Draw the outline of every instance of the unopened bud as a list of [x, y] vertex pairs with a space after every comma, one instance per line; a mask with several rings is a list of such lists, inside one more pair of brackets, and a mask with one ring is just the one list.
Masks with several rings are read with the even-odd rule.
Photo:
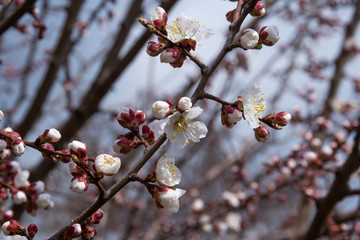
[[71, 182], [70, 189], [74, 192], [78, 193], [79, 194], [84, 193], [82, 192], [87, 191], [88, 187], [88, 182], [87, 178], [83, 177], [74, 177]]
[[79, 223], [76, 223], [72, 224], [72, 225], [68, 227], [64, 234], [64, 236], [69, 238], [71, 239], [79, 237], [81, 234], [82, 233], [81, 226]]
[[20, 139], [15, 139], [12, 143], [12, 149], [13, 153], [17, 156], [21, 156], [24, 153], [25, 149], [25, 143]]
[[178, 111], [183, 112], [190, 109], [192, 107], [192, 103], [190, 98], [187, 97], [183, 97], [179, 99], [177, 103], [176, 108]]
[[3, 119], [4, 115], [4, 114], [0, 109], [0, 121]]
[[90, 240], [94, 239], [94, 237], [96, 234], [96, 230], [91, 226], [88, 225], [83, 229], [82, 234], [82, 239], [85, 240]]
[[101, 219], [102, 219], [104, 214], [102, 210], [101, 209], [97, 210], [94, 214], [92, 214], [88, 221], [93, 224], [99, 224]]
[[139, 110], [136, 110], [134, 111], [125, 107], [123, 107], [117, 117], [117, 119], [119, 123], [122, 127], [127, 128], [133, 131], [138, 132], [139, 130], [139, 126], [143, 123], [145, 122], [145, 113]]
[[18, 235], [24, 236], [26, 230], [24, 226], [23, 226], [15, 220], [10, 220], [6, 222], [2, 225], [2, 230], [4, 234], [5, 235], [9, 236]]
[[256, 140], [260, 142], [266, 142], [270, 135], [270, 132], [260, 123], [258, 128], [254, 129], [255, 135]]
[[228, 105], [224, 105], [221, 110], [221, 121], [224, 126], [228, 128], [232, 128], [236, 123], [242, 119], [242, 113], [238, 108]]
[[61, 136], [60, 132], [56, 129], [54, 128], [50, 128], [52, 129], [46, 129], [43, 134], [39, 136], [39, 137], [36, 141], [37, 144], [50, 143], [55, 143], [59, 141], [61, 137]]
[[260, 17], [264, 15], [266, 11], [261, 1], [258, 1], [253, 10], [250, 14], [252, 15], [250, 16], [259, 17]]
[[117, 153], [127, 154], [128, 153], [134, 149], [135, 149], [141, 145], [141, 142], [137, 139], [135, 139], [135, 137], [132, 133], [128, 133], [126, 134], [124, 136], [124, 134], [117, 136], [118, 140], [115, 141], [113, 145], [113, 150]]
[[28, 233], [31, 238], [35, 238], [34, 237], [36, 234], [38, 230], [37, 226], [34, 224], [30, 224], [27, 229]]
[[167, 117], [167, 116], [171, 114], [171, 102], [169, 101], [157, 101], [153, 103], [152, 108], [152, 113], [153, 113], [155, 118], [159, 119], [163, 119]]
[[177, 47], [173, 47], [175, 48], [168, 48], [164, 51], [161, 53], [160, 57], [160, 61], [163, 63], [175, 63], [181, 56], [181, 50]]
[[235, 9], [226, 13], [226, 20], [230, 22], [231, 24], [233, 22], [234, 12], [235, 14]]
[[[255, 30], [248, 28], [242, 32], [238, 41], [243, 49], [247, 50], [249, 49], [253, 49], [257, 47], [259, 39], [259, 34]], [[236, 39], [240, 36], [236, 37], [234, 38]]]
[[267, 46], [272, 46], [280, 39], [279, 35], [279, 31], [276, 25], [272, 25], [274, 26], [266, 26], [261, 29], [259, 34], [260, 40], [259, 42]]
[[86, 158], [87, 154], [87, 152], [88, 148], [86, 144], [75, 140], [68, 144], [68, 147], [70, 151], [70, 153], [75, 155], [79, 158], [82, 159]]
[[150, 41], [147, 46], [146, 51], [150, 56], [157, 56], [165, 50], [165, 48], [166, 44], [162, 43], [158, 43], [156, 42]]

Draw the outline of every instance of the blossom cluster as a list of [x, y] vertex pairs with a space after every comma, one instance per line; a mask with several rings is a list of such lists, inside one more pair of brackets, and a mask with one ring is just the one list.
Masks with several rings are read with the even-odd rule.
[[239, 96], [237, 101], [230, 105], [223, 105], [221, 111], [221, 120], [223, 125], [228, 128], [232, 128], [235, 124], [243, 118], [247, 121], [249, 126], [254, 129], [255, 137], [259, 142], [265, 142], [271, 134], [262, 123], [266, 124], [272, 128], [279, 130], [286, 126], [291, 119], [291, 115], [284, 111], [277, 113], [267, 115], [264, 117], [260, 116], [265, 113], [266, 106], [265, 105], [264, 94], [261, 89], [261, 82], [256, 82], [243, 97]]
[[[172, 67], [177, 68], [181, 67], [186, 59], [186, 55], [184, 51], [185, 50], [190, 52], [191, 50], [195, 51], [197, 42], [208, 38], [213, 35], [213, 31], [200, 24], [199, 22], [193, 18], [183, 14], [177, 17], [172, 23], [168, 24], [168, 18], [167, 14], [163, 8], [158, 7], [149, 18], [149, 22], [154, 29], [154, 31], [158, 31], [164, 35], [167, 39], [159, 37], [157, 42], [152, 41], [148, 43], [146, 51], [150, 56], [158, 56], [160, 53], [160, 61], [164, 63], [169, 63]], [[139, 19], [140, 23], [147, 24], [146, 19]]]
[[184, 195], [186, 191], [182, 189], [173, 187], [180, 183], [182, 174], [180, 170], [175, 166], [175, 159], [170, 153], [166, 153], [156, 162], [153, 173], [149, 175], [146, 179], [148, 182], [147, 188], [150, 193], [153, 197], [155, 199], [156, 205], [162, 212], [169, 213], [177, 213], [179, 209], [179, 198]]

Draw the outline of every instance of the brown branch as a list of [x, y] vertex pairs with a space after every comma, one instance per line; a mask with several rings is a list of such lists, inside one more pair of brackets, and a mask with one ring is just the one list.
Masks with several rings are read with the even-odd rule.
[[0, 35], [1, 35], [12, 26], [14, 26], [21, 17], [27, 12], [31, 10], [31, 9], [34, 5], [36, 1], [37, 0], [28, 0], [18, 7], [7, 17], [0, 22]]
[[351, 58], [354, 53], [351, 46], [349, 50], [349, 41], [351, 41], [354, 36], [357, 27], [360, 20], [360, 1], [358, 0], [354, 2], [356, 6], [354, 14], [347, 27], [345, 36], [343, 40], [341, 52], [335, 61], [335, 68], [334, 73], [331, 79], [331, 84], [327, 95], [326, 100], [323, 111], [320, 115], [324, 116], [325, 118], [329, 118], [332, 113], [332, 108], [331, 104], [336, 96], [338, 88], [339, 88], [340, 82], [344, 76], [344, 69], [346, 64]]
[[68, 11], [68, 16], [64, 25], [62, 32], [54, 52], [52, 56], [50, 64], [40, 86], [36, 94], [36, 96], [23, 119], [22, 123], [16, 128], [20, 135], [24, 137], [30, 130], [41, 115], [41, 110], [43, 106], [53, 84], [56, 79], [58, 71], [60, 67], [64, 62], [68, 53], [68, 49], [71, 45], [70, 36], [77, 19], [78, 14], [82, 5], [84, 1], [82, 0], [73, 0], [67, 9]]
[[225, 43], [222, 49], [218, 55], [210, 66], [206, 72], [202, 73], [202, 77], [191, 99], [193, 104], [194, 104], [199, 100], [204, 98], [205, 91], [205, 87], [210, 77], [219, 65], [227, 53], [232, 50], [232, 43], [235, 36], [238, 32], [240, 28], [241, 24], [242, 24], [246, 17], [253, 9], [258, 1], [256, 0], [250, 0], [245, 6], [243, 11], [239, 18], [231, 24], [229, 28], [230, 34]]

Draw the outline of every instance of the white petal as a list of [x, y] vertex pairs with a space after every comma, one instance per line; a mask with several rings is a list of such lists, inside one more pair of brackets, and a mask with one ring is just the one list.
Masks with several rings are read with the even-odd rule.
[[165, 127], [169, 120], [168, 118], [164, 118], [166, 119], [156, 120], [155, 120], [148, 125], [152, 132], [153, 130], [155, 138], [156, 139], [157, 139], [163, 134], [164, 130]]
[[202, 113], [203, 109], [200, 107], [194, 107], [190, 108], [190, 109], [183, 112], [182, 115], [187, 121], [192, 120], [190, 119], [196, 118]]

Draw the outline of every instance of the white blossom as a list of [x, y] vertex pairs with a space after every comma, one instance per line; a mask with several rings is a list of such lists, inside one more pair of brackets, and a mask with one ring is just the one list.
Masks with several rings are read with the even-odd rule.
[[186, 39], [191, 39], [197, 41], [197, 42], [208, 38], [212, 35], [213, 35], [213, 31], [211, 29], [205, 28], [205, 24], [201, 26], [199, 22], [190, 17], [187, 16], [183, 14], [182, 15], [177, 17], [176, 20], [174, 20], [172, 25], [170, 24], [167, 25], [166, 28], [168, 34], [168, 38], [172, 41], [176, 43]]
[[58, 142], [61, 138], [61, 134], [60, 133], [57, 129], [53, 128], [51, 128], [47, 133], [46, 137], [49, 138], [48, 142], [50, 143], [54, 143]]
[[160, 119], [164, 119], [167, 115], [171, 109], [169, 103], [168, 103], [164, 101], [157, 101], [153, 103], [152, 108], [152, 112], [155, 118]]
[[21, 191], [17, 191], [16, 193], [12, 195], [12, 200], [13, 198], [14, 203], [18, 205], [19, 204], [25, 203], [27, 201], [27, 197], [25, 193], [26, 192]]
[[229, 113], [228, 116], [228, 120], [231, 124], [235, 124], [242, 119], [242, 112], [240, 110], [236, 109], [235, 108], [233, 113]]
[[74, 140], [73, 142], [72, 140], [72, 142], [68, 144], [68, 147], [69, 149], [75, 151], [73, 152], [77, 152], [77, 150], [81, 148], [82, 149], [87, 150], [87, 148], [86, 144], [83, 143], [79, 141]]
[[7, 142], [1, 139], [0, 140], [0, 152], [4, 150], [7, 146]]
[[225, 220], [230, 229], [235, 230], [233, 231], [239, 232], [241, 229], [241, 225], [242, 219], [240, 214], [239, 213], [231, 212], [226, 215]]
[[236, 208], [240, 206], [240, 201], [237, 195], [234, 193], [228, 191], [224, 191], [226, 192], [223, 192], [222, 197], [230, 206]]
[[95, 163], [95, 167], [97, 172], [102, 173], [105, 175], [109, 176], [117, 173], [120, 168], [121, 164], [121, 162], [120, 158], [111, 156], [112, 155], [105, 154], [101, 154], [97, 156], [94, 163]]
[[261, 89], [261, 84], [262, 83], [258, 82], [253, 85], [253, 86], [245, 95], [243, 99], [244, 116], [246, 119], [251, 128], [255, 129], [259, 127], [259, 122], [260, 112], [264, 113], [265, 111], [265, 103], [263, 95], [265, 95], [264, 94]]
[[167, 191], [160, 191], [159, 193], [158, 200], [162, 207], [163, 208], [158, 208], [162, 211], [166, 213], [177, 213], [179, 209], [179, 199], [186, 191], [182, 189], [177, 188], [174, 190], [170, 188], [169, 187]]
[[165, 21], [166, 23], [167, 17], [166, 13], [164, 9], [160, 7], [156, 7], [158, 8], [150, 15], [149, 20], [152, 25], [155, 26], [154, 21], [159, 20]]
[[23, 154], [25, 150], [25, 144], [22, 140], [18, 139], [16, 140], [15, 140], [12, 146], [13, 152], [16, 156], [20, 156], [23, 155]]
[[[0, 121], [3, 119], [4, 115], [4, 114], [0, 109]], [[1, 0], [0, 3], [1, 5]]]
[[39, 194], [36, 200], [36, 203], [39, 208], [48, 209], [53, 207], [54, 205], [54, 203], [51, 198], [51, 195], [47, 193], [41, 193], [43, 194]]
[[25, 170], [23, 171], [22, 171], [16, 174], [14, 178], [14, 183], [16, 188], [18, 188], [29, 185], [31, 183], [28, 180], [30, 173], [29, 171]]
[[279, 34], [279, 30], [277, 26], [275, 25], [271, 25], [273, 26], [266, 26], [261, 29], [259, 35], [261, 40], [264, 45], [271, 46], [275, 44], [280, 38]]
[[178, 108], [176, 109], [182, 112], [186, 110], [187, 110], [191, 109], [192, 105], [191, 99], [188, 97], [183, 97], [179, 99], [176, 107]]
[[77, 193], [80, 194], [87, 190], [87, 186], [88, 187], [86, 183], [78, 180], [80, 179], [78, 178], [76, 178], [71, 181], [70, 189], [72, 190], [72, 191]]
[[161, 184], [169, 186], [173, 186], [179, 184], [181, 180], [182, 175], [180, 171], [175, 165], [175, 160], [171, 154], [167, 153], [166, 153], [158, 160], [155, 171], [156, 175], [156, 178]]
[[165, 132], [169, 138], [170, 142], [174, 143], [182, 147], [189, 143], [189, 139], [194, 142], [199, 142], [201, 138], [205, 137], [208, 131], [206, 125], [202, 122], [198, 121], [190, 122], [192, 120], [202, 113], [202, 108], [198, 107], [195, 107], [190, 109], [183, 112], [184, 113], [176, 112], [170, 116], [169, 121], [164, 129]]
[[241, 46], [245, 49], [252, 49], [256, 47], [258, 43], [259, 39], [259, 35], [258, 32], [252, 29], [248, 28], [243, 31], [241, 35], [240, 42]]

